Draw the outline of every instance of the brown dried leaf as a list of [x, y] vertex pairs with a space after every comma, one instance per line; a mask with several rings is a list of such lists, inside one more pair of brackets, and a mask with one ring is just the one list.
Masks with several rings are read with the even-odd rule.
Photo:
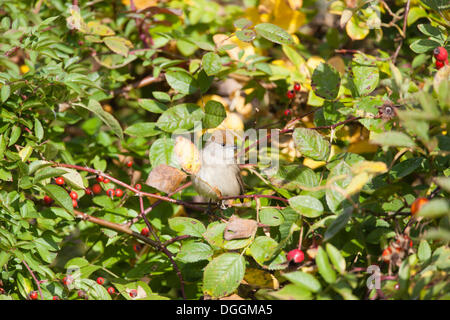
[[147, 179], [146, 184], [157, 189], [166, 193], [170, 193], [176, 190], [185, 179], [187, 175], [185, 173], [178, 169], [164, 164], [160, 164], [160, 165], [153, 169], [150, 173]]
[[257, 227], [257, 221], [249, 219], [242, 219], [234, 215], [229, 219], [229, 220], [225, 228], [224, 233], [224, 239], [228, 241], [228, 240], [248, 238], [252, 236], [256, 233]]

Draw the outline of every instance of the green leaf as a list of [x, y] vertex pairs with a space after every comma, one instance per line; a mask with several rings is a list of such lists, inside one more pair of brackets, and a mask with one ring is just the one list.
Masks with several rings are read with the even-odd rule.
[[440, 46], [440, 43], [434, 40], [426, 39], [421, 39], [414, 41], [410, 46], [411, 50], [415, 52], [416, 53], [425, 53], [425, 52], [433, 50], [435, 48]]
[[278, 26], [270, 23], [260, 23], [255, 26], [255, 30], [257, 34], [270, 41], [275, 43], [289, 45], [295, 44], [290, 34], [285, 31], [285, 30]]
[[156, 127], [156, 123], [152, 122], [140, 122], [142, 123], [137, 123], [132, 125], [125, 130], [124, 133], [130, 135], [130, 136], [141, 137], [148, 137], [157, 135], [163, 132]]
[[260, 223], [271, 226], [277, 226], [281, 225], [284, 221], [284, 217], [280, 211], [274, 208], [263, 208], [265, 209], [261, 209], [259, 213], [259, 217]]
[[238, 29], [242, 29], [250, 27], [252, 24], [253, 23], [249, 20], [245, 18], [240, 18], [233, 22], [234, 27]]
[[283, 278], [284, 277], [296, 285], [297, 285], [306, 289], [313, 292], [317, 292], [321, 290], [321, 285], [319, 281], [312, 275], [311, 274], [300, 271], [295, 271], [297, 272], [292, 272], [283, 274]]
[[140, 106], [146, 110], [155, 113], [162, 113], [168, 109], [166, 105], [157, 101], [150, 99], [138, 99], [139, 106]]
[[253, 41], [256, 37], [256, 32], [250, 29], [246, 29], [244, 30], [239, 30], [235, 32], [237, 38], [242, 41], [245, 42], [249, 42]]
[[325, 232], [324, 236], [324, 240], [327, 241], [334, 237], [334, 236], [346, 226], [350, 219], [352, 215], [352, 209], [351, 207], [347, 207], [342, 214], [339, 215], [329, 226]]
[[426, 203], [422, 206], [417, 214], [419, 216], [427, 218], [432, 219], [438, 218], [445, 215], [449, 215], [450, 217], [450, 207], [449, 203], [447, 199], [437, 198], [438, 199], [433, 199]]
[[269, 177], [270, 182], [276, 186], [276, 187], [281, 188], [288, 190], [294, 190], [298, 188], [302, 189], [303, 188], [307, 189], [310, 188], [317, 187], [319, 183], [319, 178], [313, 170], [308, 167], [296, 164], [294, 165], [280, 165], [277, 172]]
[[224, 107], [220, 102], [212, 100], [208, 100], [205, 106], [205, 114], [203, 120], [203, 124], [205, 128], [215, 128], [221, 124], [226, 117], [226, 112]]
[[62, 187], [55, 185], [49, 184], [41, 187], [44, 189], [44, 190], [51, 198], [55, 200], [55, 202], [67, 211], [72, 214], [73, 214], [73, 205], [72, 200], [66, 190], [65, 191]]
[[320, 63], [316, 68], [313, 73], [311, 81], [311, 85], [313, 89], [315, 94], [320, 97], [328, 100], [332, 100], [336, 99], [340, 89], [341, 79], [338, 71], [335, 70], [331, 65], [324, 63]]
[[314, 130], [303, 128], [296, 128], [293, 133], [293, 137], [296, 149], [302, 153], [302, 156], [310, 158], [314, 160], [321, 161], [327, 160], [330, 152], [329, 144], [319, 133]]
[[183, 103], [175, 106], [169, 109], [162, 113], [158, 120], [156, 124], [159, 128], [167, 132], [174, 133], [180, 133], [185, 132], [193, 128], [196, 122], [202, 120], [204, 116], [203, 110], [197, 105], [192, 103]]
[[1, 86], [0, 93], [1, 102], [3, 103], [9, 98], [10, 94], [10, 86], [5, 84]]
[[345, 272], [346, 264], [345, 258], [341, 255], [340, 251], [330, 243], [326, 243], [326, 250], [329, 257], [333, 265], [339, 273], [343, 274]]
[[220, 57], [215, 53], [211, 52], [207, 52], [209, 53], [204, 54], [202, 60], [202, 64], [203, 68], [208, 76], [214, 75], [221, 71], [222, 66]]
[[63, 175], [63, 174], [67, 172], [61, 168], [48, 167], [44, 167], [44, 168], [37, 171], [34, 178], [33, 183], [35, 184], [45, 179], [51, 178]]
[[289, 199], [289, 203], [292, 208], [297, 212], [302, 215], [309, 218], [315, 218], [320, 216], [323, 214], [324, 210], [322, 203], [317, 199], [313, 197], [309, 196], [299, 195]]
[[435, 180], [438, 185], [445, 190], [445, 191], [450, 192], [450, 177], [437, 177]]
[[22, 132], [20, 126], [14, 125], [11, 131], [10, 137], [9, 140], [8, 147], [16, 143], [20, 137]]
[[150, 162], [153, 168], [154, 168], [161, 164], [164, 164], [175, 167], [178, 167], [178, 163], [175, 158], [173, 152], [174, 146], [174, 142], [172, 139], [164, 137], [166, 138], [160, 138], [153, 142], [150, 148], [149, 155]]
[[213, 255], [213, 251], [211, 247], [205, 243], [188, 241], [190, 242], [183, 243], [180, 250], [177, 255], [176, 258], [182, 262], [187, 263], [191, 263], [196, 262], [202, 260], [207, 260]]
[[203, 278], [203, 292], [213, 297], [222, 297], [233, 293], [238, 287], [241, 281], [243, 280], [245, 272], [245, 259], [239, 253], [225, 253], [213, 259], [205, 268]]
[[385, 132], [378, 134], [374, 134], [374, 132], [371, 136], [371, 143], [379, 144], [383, 146], [406, 147], [415, 147], [415, 144], [413, 140], [406, 134], [402, 132], [396, 131], [388, 131], [390, 132]]
[[204, 225], [198, 220], [192, 218], [182, 217], [177, 217], [169, 219], [169, 227], [180, 235], [189, 235], [195, 237], [203, 237], [203, 233], [205, 233], [206, 229]]
[[99, 102], [91, 99], [88, 104], [87, 106], [83, 104], [77, 104], [75, 105], [80, 106], [87, 109], [95, 114], [121, 139], [123, 139], [123, 134], [122, 129], [118, 121], [109, 113], [104, 110]]
[[103, 40], [107, 47], [113, 51], [114, 52], [123, 56], [127, 57], [129, 52], [129, 48], [133, 47], [132, 46], [132, 43], [128, 40], [124, 38], [115, 36], [110, 36], [112, 37], [105, 37]]
[[418, 256], [419, 260], [423, 262], [428, 260], [431, 256], [432, 251], [430, 246], [426, 240], [421, 240], [419, 245], [418, 252]]
[[269, 237], [265, 236], [258, 236], [254, 241], [250, 247], [249, 251], [251, 255], [255, 260], [258, 264], [263, 265], [268, 261], [272, 259], [274, 254], [278, 247], [278, 243], [273, 239]]
[[166, 80], [170, 87], [179, 92], [185, 94], [191, 94], [195, 92], [198, 88], [195, 80], [189, 73], [182, 71], [168, 71], [165, 75]]
[[288, 284], [281, 289], [277, 291], [269, 291], [265, 289], [259, 290], [256, 295], [262, 297], [259, 299], [263, 299], [292, 300], [308, 300], [312, 299], [311, 292], [304, 287], [293, 284]]
[[40, 141], [41, 141], [44, 136], [44, 130], [42, 125], [38, 118], [36, 118], [34, 124], [34, 131], [35, 135], [39, 142]]
[[317, 265], [318, 269], [319, 272], [326, 282], [331, 284], [335, 282], [336, 280], [336, 274], [329, 261], [326, 251], [320, 246], [319, 246], [315, 260]]
[[379, 73], [378, 68], [375, 61], [362, 54], [356, 54], [353, 59], [352, 64], [353, 81], [357, 89], [360, 96], [364, 96], [369, 94], [378, 87], [379, 77]]

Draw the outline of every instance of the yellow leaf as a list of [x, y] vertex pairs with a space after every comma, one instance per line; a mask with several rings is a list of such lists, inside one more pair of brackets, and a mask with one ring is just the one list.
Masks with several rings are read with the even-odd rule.
[[325, 63], [325, 60], [321, 57], [317, 56], [313, 56], [309, 58], [306, 63], [311, 72], [312, 73], [320, 63]]
[[[158, 1], [156, 0], [134, 0], [133, 2], [137, 10], [142, 10], [148, 7], [155, 6], [157, 5]], [[125, 6], [130, 6], [130, 0], [122, 0], [122, 4], [127, 5]]]
[[341, 56], [334, 56], [327, 61], [327, 63], [334, 67], [341, 75], [344, 75], [345, 73], [345, 64]]
[[115, 34], [115, 32], [110, 28], [104, 24], [98, 21], [91, 21], [87, 23], [87, 33], [96, 35], [101, 36], [111, 36]]
[[385, 163], [384, 162], [376, 161], [362, 161], [353, 166], [352, 169], [353, 173], [357, 174], [365, 172], [365, 173], [372, 174], [378, 174], [387, 172], [387, 167]]
[[224, 120], [220, 126], [221, 128], [226, 129], [238, 131], [243, 131], [244, 129], [244, 124], [239, 114], [232, 112], [227, 112], [227, 116]]
[[288, 3], [291, 9], [293, 10], [297, 10], [301, 8], [303, 4], [303, 0], [288, 0]]
[[260, 269], [254, 268], [247, 268], [245, 273], [244, 278], [248, 285], [258, 288], [265, 288], [277, 290], [279, 287], [279, 281], [273, 275], [266, 271]]
[[187, 172], [192, 174], [196, 174], [200, 169], [201, 165], [200, 160], [200, 155], [198, 150], [194, 144], [189, 140], [179, 135], [176, 139], [174, 149], [174, 153], [176, 156], [181, 167]]
[[351, 19], [347, 22], [346, 27], [346, 31], [349, 36], [352, 40], [361, 40], [365, 38], [369, 33], [369, 29], [365, 24], [361, 22], [353, 15]]
[[19, 151], [19, 155], [22, 161], [23, 162], [27, 161], [32, 152], [33, 151], [31, 146], [29, 145], [23, 148], [23, 149]]
[[372, 144], [367, 140], [363, 140], [351, 144], [348, 149], [348, 152], [359, 154], [368, 153], [373, 153], [377, 151], [379, 147], [378, 145]]
[[253, 109], [252, 104], [250, 103], [245, 104], [245, 98], [241, 96], [239, 91], [235, 91], [234, 96], [230, 104], [230, 110], [234, 111], [235, 110], [240, 114], [246, 119], [250, 117]]
[[360, 191], [364, 186], [370, 179], [371, 178], [368, 173], [364, 172], [363, 172], [353, 177], [350, 183], [345, 190], [346, 195], [349, 196], [354, 194]]
[[229, 107], [228, 104], [228, 103], [224, 98], [220, 96], [215, 94], [210, 94], [212, 95], [206, 95], [201, 98], [197, 101], [197, 105], [203, 106], [201, 107], [203, 108], [206, 104], [207, 102], [211, 100], [219, 102], [224, 106], [227, 111]]

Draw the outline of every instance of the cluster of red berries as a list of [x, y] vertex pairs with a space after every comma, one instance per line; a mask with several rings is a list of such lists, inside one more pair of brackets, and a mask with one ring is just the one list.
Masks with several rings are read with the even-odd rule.
[[292, 99], [295, 98], [296, 92], [299, 92], [301, 88], [300, 84], [299, 83], [295, 83], [292, 90], [289, 90], [286, 94], [286, 95], [288, 99]]
[[389, 246], [383, 250], [382, 255], [380, 259], [386, 262], [392, 262], [396, 264], [404, 258], [409, 249], [413, 247], [413, 243], [411, 239], [410, 239], [408, 235], [397, 235], [395, 241], [391, 242]]
[[[71, 197], [74, 209], [76, 207], [78, 207], [78, 201], [77, 203], [78, 196], [77, 192], [72, 190], [72, 191], [69, 192], [69, 196]], [[53, 203], [53, 199], [47, 195], [45, 195], [43, 199], [43, 200], [46, 205], [50, 205]], [[59, 177], [55, 178], [55, 183], [58, 185], [63, 186], [65, 183], [65, 181], [63, 177]]]
[[[96, 280], [96, 281], [99, 285], [103, 285], [105, 283], [105, 279], [102, 277], [98, 277]], [[116, 292], [115, 293], [115, 288], [111, 286], [107, 288], [107, 292], [111, 295], [115, 294]]]
[[[296, 94], [296, 92], [299, 92], [301, 88], [301, 87], [299, 83], [295, 83], [292, 90], [289, 90], [286, 94], [287, 98], [291, 100], [295, 98]], [[291, 109], [287, 109], [284, 111], [284, 115], [286, 116], [290, 116], [292, 112]]]
[[438, 47], [434, 49], [433, 53], [436, 60], [436, 64], [435, 62], [436, 67], [438, 70], [442, 68], [444, 65], [448, 65], [448, 53], [446, 49], [442, 47]]

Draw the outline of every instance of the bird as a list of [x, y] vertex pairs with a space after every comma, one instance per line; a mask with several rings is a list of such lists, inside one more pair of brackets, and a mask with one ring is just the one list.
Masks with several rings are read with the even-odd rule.
[[[244, 185], [238, 164], [235, 158], [235, 153], [236, 147], [234, 143], [234, 137], [231, 132], [224, 130], [215, 130], [212, 134], [201, 151], [200, 156], [201, 165], [199, 171], [193, 175], [192, 183], [196, 191], [207, 200], [211, 202], [220, 200], [221, 197], [238, 196], [244, 193]], [[223, 208], [224, 204], [223, 201], [221, 207]]]

